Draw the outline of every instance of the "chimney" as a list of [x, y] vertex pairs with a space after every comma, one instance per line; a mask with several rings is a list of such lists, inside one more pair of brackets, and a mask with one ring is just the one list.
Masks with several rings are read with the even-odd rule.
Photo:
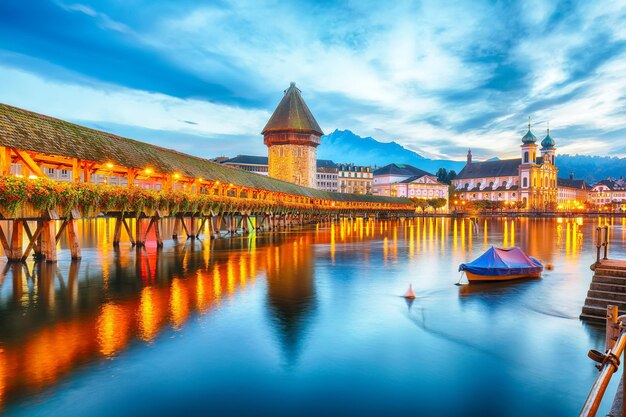
[[472, 156], [471, 149], [468, 149], [467, 158], [467, 165], [471, 165], [472, 161]]
[[574, 178], [574, 174], [572, 173], [570, 173], [569, 178], [571, 180], [575, 179]]

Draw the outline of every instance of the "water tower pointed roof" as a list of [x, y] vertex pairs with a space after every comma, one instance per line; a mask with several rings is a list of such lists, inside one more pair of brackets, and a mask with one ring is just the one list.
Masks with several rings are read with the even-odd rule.
[[297, 87], [293, 81], [289, 87], [285, 92], [284, 96], [278, 105], [262, 132], [264, 134], [271, 132], [285, 131], [302, 132], [312, 132], [323, 136], [323, 132], [306, 104], [301, 95], [301, 91]]

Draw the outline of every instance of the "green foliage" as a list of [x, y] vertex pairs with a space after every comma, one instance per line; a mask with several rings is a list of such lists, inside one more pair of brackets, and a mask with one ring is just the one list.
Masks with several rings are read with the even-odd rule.
[[410, 200], [414, 203], [417, 208], [420, 208], [422, 213], [426, 210], [425, 209], [429, 206], [429, 204], [428, 200], [421, 198], [410, 198]]
[[456, 178], [457, 174], [455, 170], [452, 170], [448, 171], [444, 168], [439, 168], [436, 173], [437, 178], [439, 182], [446, 184], [451, 184], [452, 180]]
[[[316, 209], [331, 210], [344, 210], [363, 209], [352, 202], [321, 200], [321, 205], [315, 207], [314, 200], [308, 199], [298, 202], [295, 196], [284, 195], [280, 201], [272, 200], [258, 200], [245, 197], [225, 196], [212, 194], [212, 189], [204, 189], [199, 192], [190, 192], [181, 190], [165, 191], [149, 190], [138, 187], [128, 187], [82, 183], [58, 182], [46, 178], [30, 179], [14, 177], [0, 177], [0, 211], [6, 217], [15, 217], [21, 209], [30, 209], [41, 213], [54, 208], [61, 216], [68, 216], [73, 209], [79, 209], [84, 216], [95, 215], [100, 212], [118, 212], [139, 214], [158, 210], [175, 214], [180, 212], [205, 213], [211, 210], [216, 212], [265, 209], [299, 212]], [[392, 199], [396, 203], [402, 200], [403, 204], [381, 206], [390, 210], [401, 209], [406, 211], [409, 206], [406, 199]], [[368, 204], [374, 202], [365, 200]]]
[[428, 200], [427, 201], [428, 205], [433, 208], [436, 213], [438, 209], [444, 207], [448, 201], [444, 198], [433, 198]]

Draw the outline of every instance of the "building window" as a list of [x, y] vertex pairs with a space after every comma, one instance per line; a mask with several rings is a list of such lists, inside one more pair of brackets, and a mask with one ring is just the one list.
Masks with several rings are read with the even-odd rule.
[[525, 176], [523, 179], [523, 186], [524, 188], [528, 187], [528, 180]]
[[529, 154], [526, 150], [526, 152], [524, 152], [524, 163], [528, 163], [529, 161]]

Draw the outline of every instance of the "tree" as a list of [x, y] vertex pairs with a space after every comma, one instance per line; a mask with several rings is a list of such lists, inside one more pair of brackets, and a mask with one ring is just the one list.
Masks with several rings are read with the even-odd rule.
[[429, 206], [433, 208], [436, 214], [437, 209], [438, 209], [445, 206], [447, 202], [448, 201], [444, 198], [432, 198], [434, 199], [429, 199], [427, 202]]
[[416, 207], [421, 208], [422, 213], [424, 213], [424, 211], [428, 206], [429, 204], [427, 200], [420, 198], [410, 198], [410, 200], [414, 203]]
[[436, 173], [437, 180], [442, 183], [447, 184], [451, 184], [452, 180], [456, 177], [457, 174], [455, 170], [448, 171], [444, 168], [439, 168]]
[[455, 170], [450, 170], [447, 174], [446, 176], [445, 183], [450, 184], [451, 184], [452, 180], [456, 178], [457, 174]]
[[448, 174], [447, 170], [444, 168], [439, 168], [436, 173], [436, 176], [439, 182], [444, 183], [446, 183], [446, 181]]

